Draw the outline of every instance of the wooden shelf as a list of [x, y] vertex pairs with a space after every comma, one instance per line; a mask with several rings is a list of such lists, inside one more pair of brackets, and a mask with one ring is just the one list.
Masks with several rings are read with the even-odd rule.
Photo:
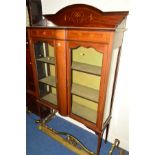
[[72, 91], [71, 89], [72, 94], [79, 96], [84, 98], [98, 103], [99, 95], [99, 91], [95, 89], [94, 89], [84, 86], [77, 84], [73, 83], [75, 84], [72, 84]]
[[55, 94], [50, 94], [52, 93], [48, 94], [42, 97], [41, 99], [49, 102], [50, 103], [55, 104], [53, 105], [57, 105], [57, 99]]
[[41, 79], [38, 81], [49, 85], [50, 85], [54, 87], [56, 87], [55, 77], [53, 76], [48, 76], [48, 77]]
[[97, 75], [101, 75], [101, 67], [93, 65], [85, 64], [86, 63], [73, 62], [72, 65], [72, 69], [79, 71], [85, 72], [88, 73]]
[[94, 123], [96, 123], [97, 113], [97, 111], [90, 109], [89, 108], [82, 105], [76, 102], [73, 102], [72, 105], [72, 113], [77, 115], [81, 117]]
[[44, 58], [35, 59], [38, 61], [46, 63], [53, 64], [54, 66], [55, 62], [55, 58], [53, 57], [42, 57]]

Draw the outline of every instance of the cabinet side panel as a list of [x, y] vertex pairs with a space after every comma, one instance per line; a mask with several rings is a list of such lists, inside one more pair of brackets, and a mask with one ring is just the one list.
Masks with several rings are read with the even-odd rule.
[[34, 82], [33, 74], [32, 65], [30, 54], [30, 52], [29, 48], [26, 48], [26, 89], [30, 92], [34, 93], [35, 89]]
[[55, 49], [56, 53], [55, 52], [56, 56], [56, 68], [57, 80], [56, 84], [57, 83], [58, 102], [58, 106], [59, 112], [60, 114], [66, 116], [68, 113], [67, 108], [68, 110], [67, 101], [67, 90], [66, 73], [66, 57], [65, 46], [65, 42], [63, 41], [57, 40], [56, 42], [55, 40], [55, 45], [56, 51]]
[[108, 117], [110, 112], [111, 102], [112, 92], [114, 80], [115, 75], [115, 71], [117, 63], [117, 60], [119, 49], [118, 47], [116, 50], [115, 48], [112, 52], [112, 55], [110, 69], [109, 78], [107, 90], [106, 97], [106, 99], [104, 113], [103, 122], [105, 122]]
[[113, 48], [115, 49], [121, 46], [122, 45], [124, 33], [126, 29], [125, 30], [126, 23], [126, 19], [124, 19], [121, 23], [117, 28], [117, 29], [115, 33], [114, 40]]

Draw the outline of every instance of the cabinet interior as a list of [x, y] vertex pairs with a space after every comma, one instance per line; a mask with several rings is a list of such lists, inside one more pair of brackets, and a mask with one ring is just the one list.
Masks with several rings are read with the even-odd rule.
[[103, 58], [103, 54], [93, 48], [87, 48], [83, 47], [79, 47], [74, 49], [71, 49], [71, 75], [72, 79], [71, 90], [72, 113], [85, 119], [91, 122], [96, 123], [97, 113], [99, 98], [99, 94], [101, 74], [102, 64]]
[[36, 42], [34, 46], [35, 52], [35, 58], [37, 66], [38, 79], [39, 87], [39, 92], [41, 99], [46, 101], [55, 105], [57, 105], [56, 81], [55, 66], [55, 60], [54, 47], [50, 44], [47, 42], [43, 42], [40, 41]]

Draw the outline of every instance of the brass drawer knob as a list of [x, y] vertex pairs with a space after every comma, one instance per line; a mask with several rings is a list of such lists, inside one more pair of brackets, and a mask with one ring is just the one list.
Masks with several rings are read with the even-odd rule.
[[57, 47], [58, 45], [60, 48], [61, 44], [62, 43], [57, 43]]

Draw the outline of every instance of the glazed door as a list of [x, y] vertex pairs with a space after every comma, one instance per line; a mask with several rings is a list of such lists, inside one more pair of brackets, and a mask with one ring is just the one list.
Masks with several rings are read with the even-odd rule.
[[104, 60], [106, 59], [106, 55], [104, 53], [107, 49], [107, 45], [103, 46], [102, 44], [88, 43], [83, 43], [68, 42], [67, 46], [68, 46], [67, 56], [68, 60], [67, 64], [68, 74], [68, 86], [69, 84], [68, 90], [69, 112], [71, 117], [87, 125], [87, 126], [92, 125], [96, 126], [100, 120], [98, 117], [103, 111], [103, 89], [104, 85], [103, 80], [104, 74], [103, 76], [104, 68]]
[[35, 83], [38, 89], [37, 96], [38, 94], [39, 99], [50, 105], [55, 108], [57, 108], [57, 82], [56, 69], [56, 65], [54, 45], [54, 41], [38, 40], [34, 40], [33, 43], [32, 55], [34, 59], [34, 64], [35, 64], [34, 68], [36, 77]]

